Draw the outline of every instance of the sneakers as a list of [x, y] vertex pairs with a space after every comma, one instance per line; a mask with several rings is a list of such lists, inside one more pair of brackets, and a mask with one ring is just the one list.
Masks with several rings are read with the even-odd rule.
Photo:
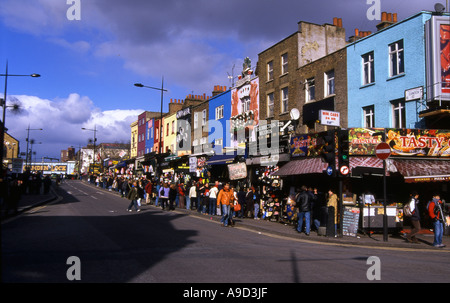
[[443, 244], [434, 244], [436, 245], [432, 245], [437, 248], [443, 248], [447, 246]]

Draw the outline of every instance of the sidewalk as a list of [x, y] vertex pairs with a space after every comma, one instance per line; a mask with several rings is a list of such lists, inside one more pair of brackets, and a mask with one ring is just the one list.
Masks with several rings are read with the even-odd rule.
[[20, 200], [18, 204], [17, 213], [13, 215], [13, 210], [9, 210], [9, 214], [6, 218], [5, 214], [6, 208], [6, 203], [2, 203], [0, 209], [1, 217], [1, 221], [9, 219], [30, 209], [38, 206], [46, 204], [54, 200], [58, 197], [55, 192], [54, 185], [52, 185], [49, 193], [45, 194], [22, 194]]
[[[447, 246], [443, 248], [436, 248], [432, 246], [434, 238], [433, 232], [427, 229], [422, 229], [420, 233], [416, 236], [420, 243], [409, 243], [401, 236], [389, 234], [387, 241], [383, 240], [383, 233], [375, 233], [370, 235], [358, 233], [357, 237], [351, 237], [347, 236], [339, 237], [328, 237], [318, 235], [316, 231], [312, 231], [309, 236], [296, 232], [296, 226], [277, 222], [273, 222], [266, 220], [255, 220], [251, 218], [234, 218], [236, 223], [234, 228], [244, 228], [264, 234], [269, 234], [274, 236], [290, 238], [303, 241], [307, 241], [323, 243], [362, 246], [366, 246], [384, 248], [391, 248], [410, 249], [414, 250], [421, 249], [428, 249], [432, 250], [450, 252], [450, 236], [443, 235], [443, 244]], [[195, 210], [189, 210], [176, 208], [175, 212], [220, 222], [221, 216], [202, 215]], [[147, 205], [143, 204], [140, 208], [145, 209], [147, 208], [162, 209], [153, 205]], [[410, 232], [410, 228], [406, 227], [402, 230], [406, 233]], [[96, 186], [85, 181], [81, 181], [91, 186]], [[100, 187], [95, 187], [101, 190], [108, 191], [108, 189], [104, 189]], [[109, 191], [109, 192], [119, 195], [119, 192]]]
[[[235, 227], [226, 227], [227, 229], [242, 228], [254, 231], [263, 234], [267, 234], [273, 236], [291, 238], [296, 240], [322, 243], [376, 247], [380, 248], [405, 249], [410, 249], [414, 250], [421, 249], [426, 249], [438, 251], [442, 251], [450, 253], [450, 236], [443, 235], [443, 244], [447, 246], [443, 248], [436, 248], [432, 246], [434, 236], [432, 230], [424, 229], [416, 236], [420, 243], [418, 244], [406, 242], [403, 237], [389, 234], [388, 241], [384, 241], [382, 232], [369, 235], [360, 233], [355, 237], [344, 236], [342, 237], [332, 237], [320, 236], [313, 230], [308, 237], [303, 233], [299, 233], [295, 230], [296, 226], [277, 222], [273, 222], [266, 220], [255, 220], [251, 218], [235, 218]], [[53, 186], [51, 190], [47, 195], [23, 195], [19, 205], [19, 213], [23, 212], [31, 208], [48, 203], [58, 198]], [[191, 216], [196, 216], [205, 219], [213, 220], [220, 223], [221, 216], [202, 215], [195, 210], [189, 210], [176, 208], [175, 212]], [[143, 204], [141, 208], [161, 209], [153, 205], [147, 205]], [[118, 192], [108, 190], [100, 187], [96, 187], [97, 189], [110, 192], [119, 196]], [[96, 186], [82, 180], [84, 184], [94, 187]], [[411, 231], [406, 227], [402, 231], [407, 232]], [[3, 206], [2, 208], [2, 216], [3, 214]]]

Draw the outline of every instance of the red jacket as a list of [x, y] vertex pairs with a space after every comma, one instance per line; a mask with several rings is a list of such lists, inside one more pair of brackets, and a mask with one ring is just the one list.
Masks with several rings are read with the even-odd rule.
[[[442, 219], [440, 211], [435, 211], [436, 203], [432, 200], [429, 204], [428, 211], [430, 218], [433, 219], [439, 220]], [[440, 199], [438, 202], [441, 206], [442, 209], [442, 202]]]

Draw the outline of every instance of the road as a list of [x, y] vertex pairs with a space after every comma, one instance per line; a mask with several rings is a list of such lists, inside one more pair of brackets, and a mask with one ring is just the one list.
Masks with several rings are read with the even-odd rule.
[[[61, 198], [55, 203], [33, 209], [2, 225], [2, 282], [98, 282], [135, 283], [139, 282], [178, 283], [266, 283], [335, 283], [450, 282], [450, 255], [441, 251], [408, 251], [400, 249], [387, 250], [367, 247], [357, 247], [305, 242], [278, 236], [271, 236], [242, 228], [223, 227], [208, 216], [192, 216], [176, 211], [167, 212], [153, 206], [143, 206], [140, 213], [126, 211], [129, 201], [115, 194], [99, 189], [80, 181], [67, 181], [57, 190]], [[369, 257], [376, 257], [377, 262], [368, 262]], [[73, 263], [71, 257], [76, 257]]]

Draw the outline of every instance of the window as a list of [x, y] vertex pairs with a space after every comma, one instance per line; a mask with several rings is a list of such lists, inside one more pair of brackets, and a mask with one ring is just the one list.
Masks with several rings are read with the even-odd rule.
[[327, 96], [335, 94], [335, 81], [334, 70], [328, 71], [330, 72], [325, 73], [325, 81], [326, 89], [325, 87], [326, 96]]
[[288, 87], [286, 87], [281, 89], [281, 100], [280, 113], [283, 113], [288, 111]]
[[166, 126], [166, 136], [169, 135], [169, 123], [167, 123]]
[[375, 127], [374, 107], [373, 105], [372, 106], [368, 106], [363, 108], [364, 122], [364, 127], [371, 128]]
[[288, 54], [286, 53], [281, 56], [281, 68], [282, 74], [284, 74], [288, 73]]
[[198, 128], [198, 112], [195, 112], [194, 115], [194, 129]]
[[273, 80], [273, 61], [269, 61], [271, 62], [267, 63], [267, 81], [269, 81]]
[[202, 126], [206, 125], [206, 118], [207, 120], [206, 115], [206, 110], [205, 108], [202, 112]]
[[391, 77], [404, 73], [404, 61], [403, 40], [401, 40], [396, 42], [389, 45], [389, 56], [390, 72], [389, 76]]
[[215, 112], [215, 119], [218, 120], [223, 118], [223, 116], [224, 106], [222, 105], [218, 107], [216, 107]]
[[245, 97], [242, 101], [242, 113], [245, 113], [249, 111], [250, 109], [250, 105], [251, 101], [250, 97]]
[[365, 85], [376, 82], [375, 81], [374, 64], [374, 54], [375, 53], [371, 52], [362, 56], [363, 64], [363, 85]]
[[391, 102], [392, 106], [392, 114], [393, 112], [392, 119], [392, 127], [397, 128], [405, 128], [406, 126], [406, 118], [405, 107], [405, 103], [402, 99], [402, 101], [395, 101]]
[[172, 134], [174, 134], [175, 130], [175, 121], [172, 121]]
[[312, 101], [315, 100], [315, 79], [313, 78], [311, 78], [306, 80], [306, 102]]
[[273, 117], [274, 115], [274, 95], [273, 93], [269, 93], [267, 96], [267, 117]]
[[158, 126], [155, 130], [155, 139], [158, 140], [159, 138], [159, 130]]

